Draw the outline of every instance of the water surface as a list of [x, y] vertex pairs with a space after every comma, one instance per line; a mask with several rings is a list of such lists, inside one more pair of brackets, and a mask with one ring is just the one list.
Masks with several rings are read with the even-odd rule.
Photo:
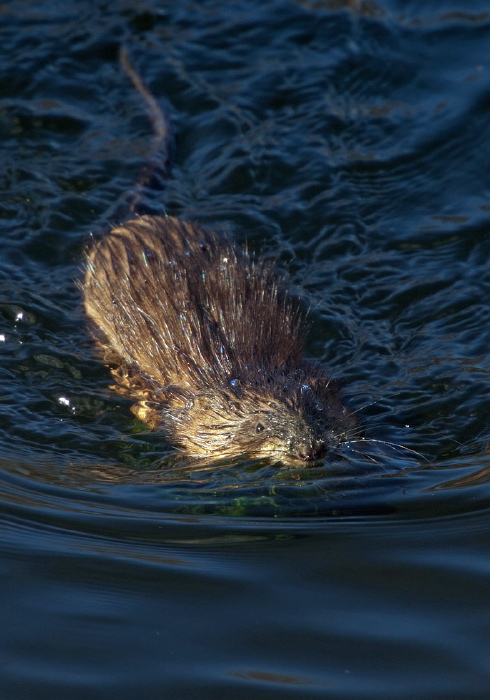
[[[96, 3], [17, 0], [1, 6], [0, 119], [0, 232], [0, 601], [0, 696], [10, 700], [84, 698], [307, 698], [487, 700], [490, 690], [489, 346], [490, 163], [490, 11], [483, 1], [365, 2], [298, 0], [185, 0]], [[153, 93], [165, 104], [175, 127], [176, 152], [171, 177], [152, 205], [156, 210], [222, 227], [288, 272], [293, 293], [311, 310], [308, 352], [344, 384], [345, 401], [359, 411], [373, 447], [370, 457], [348, 449], [321, 467], [298, 471], [242, 461], [227, 467], [193, 469], [131, 415], [128, 404], [109, 390], [110, 374], [95, 355], [84, 322], [77, 285], [83, 249], [92, 234], [100, 232], [135, 181], [149, 151], [152, 133], [144, 109], [117, 63], [123, 41]]]

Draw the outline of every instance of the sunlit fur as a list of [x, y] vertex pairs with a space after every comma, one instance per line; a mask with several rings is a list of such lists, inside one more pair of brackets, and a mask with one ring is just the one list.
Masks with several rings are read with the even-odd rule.
[[176, 218], [142, 216], [115, 228], [88, 251], [84, 286], [85, 308], [118, 384], [117, 391], [137, 401], [132, 411], [149, 426], [162, 429], [166, 439], [192, 456], [210, 460], [246, 456], [292, 464], [318, 461], [331, 449], [347, 441], [358, 425], [354, 415], [341, 405], [335, 385], [320, 370], [303, 359], [303, 343], [299, 317], [290, 299], [282, 293], [269, 263], [254, 260], [246, 251], [233, 245], [225, 236]]

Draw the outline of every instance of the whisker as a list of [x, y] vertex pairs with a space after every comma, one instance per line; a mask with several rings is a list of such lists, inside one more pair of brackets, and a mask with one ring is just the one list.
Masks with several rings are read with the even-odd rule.
[[352, 452], [361, 456], [366, 459], [367, 459], [372, 462], [378, 466], [380, 466], [380, 462], [374, 457], [368, 453], [365, 453], [352, 447], [347, 444], [346, 447]]
[[420, 453], [415, 450], [404, 445], [384, 440], [377, 439], [373, 438], [362, 438], [359, 440], [355, 440], [352, 442], [366, 442], [375, 443], [388, 446], [395, 449], [404, 450], [415, 455], [426, 462], [430, 464], [430, 460]]
[[378, 403], [379, 400], [374, 400], [370, 402], [366, 404], [365, 404], [360, 407], [356, 409], [353, 409], [352, 412], [353, 414], [357, 414], [369, 407], [374, 405]]

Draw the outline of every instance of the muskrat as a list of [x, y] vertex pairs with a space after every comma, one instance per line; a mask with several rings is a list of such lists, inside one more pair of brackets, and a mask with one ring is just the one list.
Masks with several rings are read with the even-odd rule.
[[[268, 262], [256, 258], [225, 235], [193, 223], [168, 216], [136, 216], [113, 228], [88, 250], [83, 290], [85, 310], [96, 330], [95, 334], [118, 384], [114, 389], [137, 402], [131, 409], [145, 424], [162, 430], [165, 439], [191, 456], [210, 461], [246, 456], [277, 461], [290, 465], [319, 462], [328, 451], [350, 441], [359, 431], [355, 414], [342, 405], [336, 383], [327, 376], [319, 366], [303, 358], [304, 334], [301, 329], [301, 316]], [[140, 93], [145, 88], [125, 56], [126, 69]]]

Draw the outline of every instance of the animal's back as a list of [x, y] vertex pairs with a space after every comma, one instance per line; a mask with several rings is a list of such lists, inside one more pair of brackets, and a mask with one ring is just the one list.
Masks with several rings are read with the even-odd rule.
[[266, 372], [300, 364], [302, 348], [298, 317], [289, 299], [282, 294], [271, 268], [267, 263], [254, 261], [243, 249], [235, 247], [227, 237], [199, 226], [170, 217], [154, 217], [144, 216], [114, 228], [89, 251], [84, 290], [87, 315], [102, 332], [112, 351], [128, 366], [137, 366], [140, 373], [160, 386], [175, 384], [192, 389], [221, 385], [235, 374], [258, 367]]

